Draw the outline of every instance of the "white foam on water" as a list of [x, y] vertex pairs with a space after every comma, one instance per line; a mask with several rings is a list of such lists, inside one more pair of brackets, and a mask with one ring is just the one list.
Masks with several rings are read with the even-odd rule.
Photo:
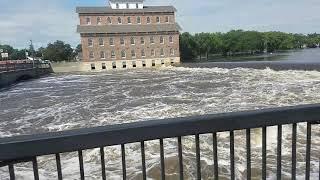
[[[260, 70], [240, 68], [234, 69], [169, 67], [156, 70], [143, 70], [93, 74], [60, 74], [33, 81], [20, 84], [9, 90], [0, 92], [0, 137], [46, 132], [59, 131], [78, 128], [99, 126], [149, 120], [216, 113], [231, 112], [301, 104], [319, 103], [320, 95], [320, 72], [312, 71], [275, 71], [270, 69]], [[128, 179], [141, 179], [141, 164], [140, 147], [139, 143], [126, 145]], [[146, 142], [146, 156], [148, 175], [151, 179], [157, 179], [160, 171], [159, 141]], [[122, 178], [120, 146], [105, 148], [108, 179], [118, 179]], [[236, 174], [239, 179], [245, 179], [246, 165], [245, 132], [239, 131], [235, 137], [236, 147]], [[222, 177], [228, 177], [230, 173], [229, 150], [229, 133], [218, 133], [219, 145], [219, 164]], [[186, 174], [190, 179], [194, 179], [196, 171], [194, 137], [183, 137], [184, 162], [186, 167]], [[211, 177], [213, 164], [212, 153], [212, 139], [210, 135], [201, 136], [201, 153], [202, 169], [206, 178]], [[165, 139], [166, 165], [169, 178], [175, 179], [178, 173], [177, 166], [177, 139]], [[87, 179], [98, 179], [101, 174], [100, 170], [99, 150], [86, 150], [83, 154]], [[63, 173], [66, 179], [79, 179], [78, 159], [75, 153], [67, 153], [62, 156]], [[253, 167], [261, 167], [261, 130], [252, 130], [252, 137]], [[54, 159], [50, 164], [50, 157], [39, 158], [39, 164], [44, 164], [40, 169], [40, 175], [46, 179], [56, 179]], [[269, 127], [268, 132], [268, 155], [276, 154], [277, 127]], [[312, 150], [312, 177], [316, 179], [318, 170], [316, 154], [320, 152], [320, 134], [318, 133], [313, 141], [319, 147]], [[290, 135], [291, 131], [290, 127], [284, 127], [283, 148], [284, 159], [288, 159], [290, 155], [291, 139]], [[298, 157], [302, 157], [305, 152], [305, 124], [298, 126], [299, 139], [298, 144]], [[18, 175], [26, 179], [32, 177], [32, 168], [18, 165]], [[270, 168], [269, 179], [274, 179], [275, 165], [275, 159], [271, 155], [267, 161]], [[284, 175], [290, 174], [289, 159], [284, 165]], [[313, 132], [320, 132], [320, 126], [313, 127]], [[6, 170], [0, 170], [0, 177], [5, 177]], [[303, 163], [298, 163], [299, 169], [305, 168]], [[303, 171], [297, 172], [302, 178]], [[305, 159], [297, 159], [302, 162]]]

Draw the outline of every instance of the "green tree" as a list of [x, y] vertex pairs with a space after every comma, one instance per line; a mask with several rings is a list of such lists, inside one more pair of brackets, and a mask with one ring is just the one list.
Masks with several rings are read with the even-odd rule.
[[70, 61], [74, 59], [74, 55], [73, 50], [69, 44], [66, 44], [62, 41], [57, 41], [53, 43], [54, 44], [50, 43], [48, 44], [47, 48], [44, 49], [43, 53], [44, 59], [46, 59], [57, 62], [60, 61]]

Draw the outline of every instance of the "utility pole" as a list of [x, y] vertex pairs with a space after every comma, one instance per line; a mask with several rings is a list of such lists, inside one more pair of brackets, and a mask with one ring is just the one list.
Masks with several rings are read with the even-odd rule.
[[30, 49], [32, 52], [31, 51], [33, 62], [33, 69], [35, 66], [35, 62], [34, 51], [33, 42], [34, 41], [30, 40], [31, 45], [30, 43]]

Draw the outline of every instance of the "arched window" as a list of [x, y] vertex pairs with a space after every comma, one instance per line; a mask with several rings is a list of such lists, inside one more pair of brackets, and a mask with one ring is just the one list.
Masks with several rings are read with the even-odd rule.
[[94, 59], [94, 52], [92, 51], [89, 52], [89, 57], [90, 59]]
[[112, 46], [114, 45], [114, 39], [111, 37], [109, 40], [109, 45]]
[[153, 44], [154, 44], [154, 37], [152, 35], [150, 38], [150, 43]]
[[135, 50], [132, 50], [131, 53], [132, 58], [135, 58], [136, 56]]
[[111, 51], [111, 58], [114, 59], [116, 57], [115, 52], [116, 51]]
[[103, 51], [100, 52], [100, 57], [101, 59], [105, 59], [105, 52]]
[[88, 45], [89, 47], [93, 47], [93, 39], [89, 38], [88, 41]]
[[118, 24], [122, 24], [122, 20], [121, 17], [118, 17]]
[[104, 46], [104, 39], [103, 38], [99, 38], [99, 44], [100, 46]]
[[151, 56], [154, 57], [155, 55], [155, 50], [153, 48], [151, 51]]
[[160, 50], [160, 55], [163, 56], [164, 56], [164, 49], [162, 47]]
[[91, 25], [91, 18], [89, 17], [86, 18], [86, 23], [87, 25]]
[[107, 20], [108, 24], [112, 24], [112, 21], [110, 17], [108, 17]]
[[174, 49], [171, 48], [170, 51], [170, 55], [173, 56], [174, 56]]
[[143, 48], [141, 51], [141, 56], [144, 57], [145, 57], [145, 52]]
[[171, 36], [169, 36], [169, 42], [172, 43], [173, 43], [173, 37]]
[[160, 36], [160, 44], [164, 44], [164, 40], [163, 36]]
[[147, 24], [150, 24], [151, 22], [151, 21], [150, 17], [147, 17]]
[[160, 23], [160, 17], [156, 17], [156, 22], [159, 23]]
[[120, 43], [121, 45], [125, 45], [125, 41], [123, 37], [120, 38]]
[[137, 19], [137, 24], [141, 24], [141, 17], [138, 16]]
[[121, 53], [121, 57], [124, 58], [126, 57], [126, 53], [125, 50], [122, 50]]
[[133, 37], [131, 37], [131, 45], [135, 45], [135, 38]]
[[101, 17], [97, 17], [97, 24], [100, 25], [102, 24], [102, 20]]
[[128, 24], [129, 24], [133, 23], [131, 21], [131, 17], [128, 17], [127, 20], [128, 20]]
[[139, 40], [141, 40], [141, 44], [145, 44], [145, 42], [144, 37], [140, 37], [142, 38]]
[[169, 16], [166, 16], [165, 18], [165, 22], [168, 23], [169, 23]]

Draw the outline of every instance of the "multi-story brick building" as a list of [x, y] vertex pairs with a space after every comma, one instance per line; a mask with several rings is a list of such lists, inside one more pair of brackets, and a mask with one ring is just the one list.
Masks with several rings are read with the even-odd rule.
[[176, 9], [172, 6], [143, 6], [143, 0], [109, 0], [110, 6], [102, 7], [77, 7], [77, 13], [79, 14], [80, 22], [77, 29], [81, 36], [81, 41], [83, 53], [83, 65], [82, 70], [95, 70], [133, 68], [149, 67], [173, 64], [180, 63], [179, 38], [179, 33], [180, 27], [175, 21], [175, 15]]

